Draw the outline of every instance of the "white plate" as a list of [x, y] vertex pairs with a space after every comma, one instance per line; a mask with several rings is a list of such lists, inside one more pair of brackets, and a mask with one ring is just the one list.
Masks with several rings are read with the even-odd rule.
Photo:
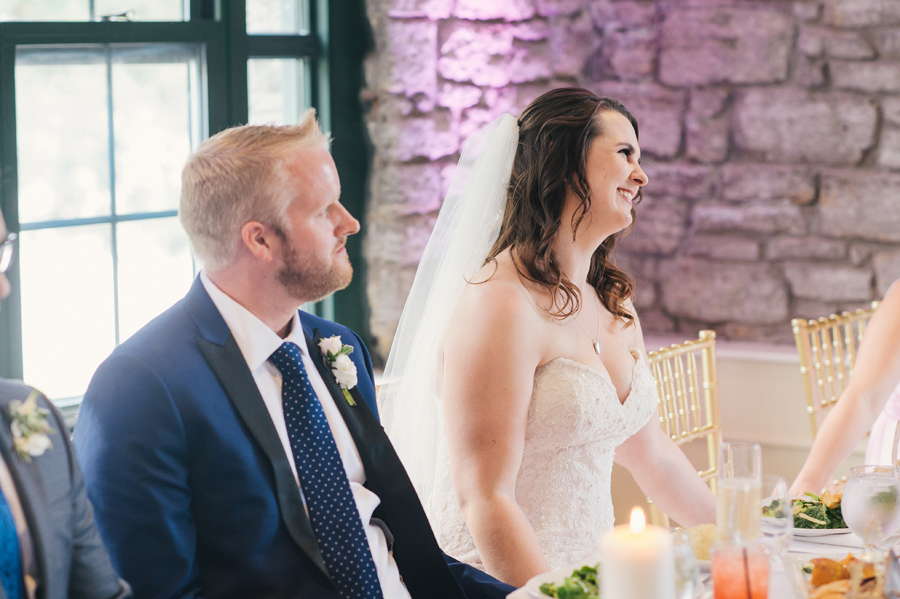
[[836, 535], [850, 534], [852, 531], [848, 528], [824, 529], [815, 529], [793, 528], [793, 536], [797, 538], [811, 538]]
[[711, 560], [697, 560], [698, 567], [701, 574], [710, 574], [711, 570]]

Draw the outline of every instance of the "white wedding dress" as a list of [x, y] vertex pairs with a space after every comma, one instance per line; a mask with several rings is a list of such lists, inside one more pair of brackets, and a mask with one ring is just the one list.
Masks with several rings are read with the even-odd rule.
[[[595, 558], [601, 533], [613, 527], [614, 519], [611, 492], [611, 472], [616, 448], [637, 431], [656, 413], [658, 402], [656, 386], [646, 357], [635, 351], [635, 364], [631, 389], [624, 403], [619, 401], [617, 392], [607, 374], [566, 358], [557, 358], [536, 369], [532, 399], [528, 411], [524, 453], [516, 484], [516, 501], [533, 527], [540, 545], [552, 569], [582, 564]], [[445, 446], [439, 456], [432, 505], [426, 507], [439, 544], [447, 554], [479, 568], [484, 568], [457, 504], [450, 475], [449, 462]]]
[[[458, 507], [451, 479], [442, 405], [442, 347], [448, 325], [466, 285], [485, 262], [485, 257], [499, 235], [518, 138], [517, 119], [505, 114], [468, 140], [421, 260], [388, 357], [379, 394], [379, 406], [383, 424], [418, 493], [439, 542], [448, 555], [484, 569]], [[552, 569], [591, 560], [602, 533], [614, 524], [610, 485], [615, 449], [653, 417], [658, 405], [656, 387], [645, 355], [636, 356], [631, 390], [623, 403], [607, 374], [562, 357], [537, 368], [527, 420], [524, 455], [517, 479], [516, 500], [532, 526]]]

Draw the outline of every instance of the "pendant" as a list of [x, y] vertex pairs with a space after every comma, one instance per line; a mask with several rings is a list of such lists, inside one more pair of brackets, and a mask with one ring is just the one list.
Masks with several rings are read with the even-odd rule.
[[592, 344], [595, 352], [598, 356], [601, 352], [601, 347], [599, 341], [594, 340]]

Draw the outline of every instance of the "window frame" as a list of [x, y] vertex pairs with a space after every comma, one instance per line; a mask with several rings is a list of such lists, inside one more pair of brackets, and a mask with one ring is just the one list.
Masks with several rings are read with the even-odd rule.
[[[247, 34], [245, 2], [217, 0], [190, 0], [190, 20], [179, 22], [0, 22], [0, 203], [9, 231], [19, 232], [16, 141], [15, 76], [16, 47], [28, 45], [171, 43], [196, 43], [205, 44], [206, 126], [209, 135], [248, 120], [248, 96], [247, 63], [252, 58], [308, 58], [311, 70], [310, 98], [326, 131], [331, 131], [334, 139], [332, 152], [342, 180], [342, 201], [363, 225], [370, 153], [359, 96], [362, 85], [362, 59], [372, 46], [363, 0], [309, 0], [309, 32], [302, 34]], [[347, 324], [368, 341], [369, 333], [361, 232], [348, 241], [348, 252], [357, 270], [352, 285], [334, 295], [334, 302], [314, 310], [322, 316]], [[19, 262], [15, 261], [7, 273], [13, 289], [0, 310], [0, 377], [22, 379], [23, 373], [22, 315]]]

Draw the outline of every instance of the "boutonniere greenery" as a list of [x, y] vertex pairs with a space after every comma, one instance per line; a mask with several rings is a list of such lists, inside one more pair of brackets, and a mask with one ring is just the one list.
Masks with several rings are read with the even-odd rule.
[[335, 336], [319, 339], [318, 347], [329, 363], [336, 380], [340, 387], [347, 402], [351, 406], [355, 406], [356, 402], [348, 391], [355, 387], [358, 381], [356, 366], [349, 356], [353, 351], [353, 346], [342, 344], [340, 336]]
[[11, 420], [10, 426], [13, 436], [13, 442], [16, 453], [20, 459], [30, 463], [32, 457], [37, 457], [42, 455], [53, 446], [48, 436], [56, 432], [47, 421], [50, 411], [37, 405], [38, 392], [34, 390], [24, 402], [20, 400], [14, 400], [9, 403], [8, 409]]

